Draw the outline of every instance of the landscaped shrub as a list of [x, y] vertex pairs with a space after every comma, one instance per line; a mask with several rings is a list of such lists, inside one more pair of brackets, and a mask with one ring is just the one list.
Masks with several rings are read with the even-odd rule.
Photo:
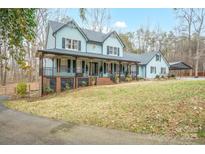
[[161, 77], [158, 75], [156, 75], [155, 79], [159, 79]]
[[51, 86], [48, 86], [44, 88], [44, 93], [49, 94], [49, 93], [53, 93], [55, 91], [49, 87]]
[[125, 78], [125, 81], [132, 81], [132, 79], [131, 75], [127, 75]]
[[142, 77], [136, 77], [137, 82], [138, 81], [143, 80], [146, 80]]
[[168, 78], [175, 78], [175, 75], [173, 74], [169, 75], [168, 74]]
[[19, 82], [21, 83], [18, 83], [16, 89], [17, 95], [19, 95], [21, 97], [25, 97], [27, 92], [27, 84], [23, 82]]
[[82, 87], [83, 87], [87, 86], [87, 82], [86, 81], [82, 81], [81, 83]]
[[113, 80], [115, 83], [119, 83], [119, 75], [117, 74], [115, 74], [113, 78]]
[[67, 81], [66, 85], [65, 90], [67, 90], [67, 91], [71, 89], [70, 85]]
[[95, 77], [91, 77], [91, 84], [92, 86], [96, 84], [96, 80]]

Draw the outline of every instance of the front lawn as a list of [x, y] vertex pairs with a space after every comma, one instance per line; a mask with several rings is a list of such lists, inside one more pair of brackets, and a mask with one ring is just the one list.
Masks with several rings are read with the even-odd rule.
[[205, 81], [157, 81], [137, 82], [107, 86], [92, 87], [65, 93], [54, 96], [50, 96], [34, 102], [29, 102], [22, 100], [7, 102], [6, 106], [13, 109], [38, 115], [71, 122], [79, 123], [126, 130], [139, 133], [146, 133], [161, 134], [171, 136], [191, 137], [196, 138], [201, 137], [205, 137]]

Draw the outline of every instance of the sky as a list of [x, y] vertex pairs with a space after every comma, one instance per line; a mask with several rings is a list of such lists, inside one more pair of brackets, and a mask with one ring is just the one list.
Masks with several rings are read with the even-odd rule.
[[[168, 31], [173, 30], [174, 27], [176, 27], [176, 16], [173, 9], [150, 8], [143, 9], [137, 8], [135, 9], [127, 8], [125, 9], [109, 9], [109, 10], [111, 17], [110, 26], [125, 32], [130, 31], [134, 31], [142, 26], [147, 27], [152, 30], [158, 28], [156, 27], [160, 27], [163, 31]], [[74, 19], [80, 26], [81, 22], [79, 15], [79, 9], [69, 9], [68, 13], [70, 17]]]

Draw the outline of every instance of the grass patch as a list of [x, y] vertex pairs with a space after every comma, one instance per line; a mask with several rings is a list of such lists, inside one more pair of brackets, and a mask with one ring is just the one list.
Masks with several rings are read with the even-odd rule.
[[140, 82], [107, 86], [98, 86], [75, 91], [70, 93], [64, 93], [45, 99], [29, 102], [22, 100], [7, 102], [6, 106], [13, 109], [38, 115], [72, 122], [80, 124], [85, 124], [94, 125], [111, 128], [121, 129], [139, 133], [146, 133], [161, 134], [171, 136], [191, 137], [195, 138], [200, 137], [204, 137], [204, 132], [199, 131], [199, 126], [205, 126], [205, 81], [175, 81], [154, 81]]

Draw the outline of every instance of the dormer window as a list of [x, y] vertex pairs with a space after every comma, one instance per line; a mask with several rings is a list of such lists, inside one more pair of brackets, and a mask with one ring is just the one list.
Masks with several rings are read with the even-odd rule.
[[157, 53], [156, 57], [156, 61], [161, 61], [161, 55], [158, 55]]
[[107, 54], [110, 55], [119, 56], [119, 48], [110, 46], [107, 46]]
[[69, 50], [73, 50], [80, 51], [81, 49], [81, 41], [77, 40], [67, 39], [63, 38], [62, 41], [63, 39], [62, 44], [62, 48], [64, 48]]

